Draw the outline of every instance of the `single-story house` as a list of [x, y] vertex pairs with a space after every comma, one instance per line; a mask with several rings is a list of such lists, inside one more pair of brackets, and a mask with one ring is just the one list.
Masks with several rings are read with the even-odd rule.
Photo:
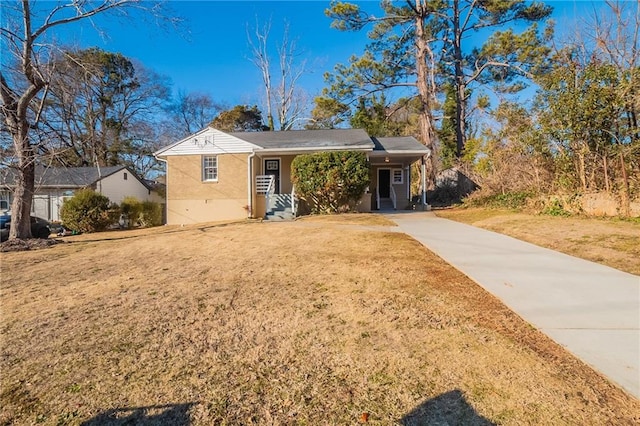
[[[95, 167], [70, 167], [66, 168], [46, 167], [37, 165], [35, 176], [35, 186], [32, 207], [32, 215], [52, 221], [60, 221], [59, 213], [65, 199], [72, 197], [77, 189], [90, 188], [108, 197], [110, 201], [118, 204], [122, 202], [125, 197], [134, 197], [142, 201], [152, 201], [165, 204], [164, 194], [157, 191], [127, 166]], [[8, 173], [4, 173], [0, 179], [0, 198], [5, 200], [10, 209], [12, 190], [14, 179], [10, 169], [7, 169]]]
[[267, 216], [280, 206], [295, 212], [297, 199], [291, 179], [291, 163], [297, 155], [327, 151], [358, 151], [366, 153], [371, 166], [371, 181], [369, 189], [358, 206], [360, 211], [389, 208], [405, 208], [410, 202], [411, 173], [410, 166], [417, 161], [424, 161], [430, 150], [411, 137], [372, 138], [362, 129], [300, 130], [277, 132], [250, 132], [228, 133], [209, 127], [155, 152], [155, 156], [166, 163], [167, 207], [167, 224], [184, 224]]

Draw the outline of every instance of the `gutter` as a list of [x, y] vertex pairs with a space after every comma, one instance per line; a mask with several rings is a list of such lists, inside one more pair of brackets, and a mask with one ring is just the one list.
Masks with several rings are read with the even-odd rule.
[[278, 153], [282, 155], [295, 154], [307, 152], [324, 152], [353, 151], [357, 151], [372, 152], [373, 148], [370, 146], [341, 146], [339, 147], [319, 147], [297, 148], [290, 149], [286, 148], [264, 148], [259, 150], [259, 154], [265, 153], [269, 153], [271, 154]]
[[254, 150], [248, 157], [247, 171], [248, 197], [248, 211], [247, 209], [248, 218], [252, 218], [252, 165], [252, 161], [256, 154]]
[[378, 156], [382, 157], [387, 155], [408, 156], [413, 156], [417, 155], [421, 156], [428, 155], [429, 151], [418, 150], [414, 151], [408, 150], [387, 150], [389, 151], [374, 150], [371, 155], [374, 156]]

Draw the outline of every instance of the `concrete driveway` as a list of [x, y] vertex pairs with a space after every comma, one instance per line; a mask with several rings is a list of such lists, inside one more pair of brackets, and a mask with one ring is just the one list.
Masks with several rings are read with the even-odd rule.
[[431, 213], [398, 213], [388, 215], [401, 229], [465, 274], [499, 299], [520, 316], [634, 396], [640, 399], [640, 277], [608, 267], [560, 253], [493, 232], [438, 217]]

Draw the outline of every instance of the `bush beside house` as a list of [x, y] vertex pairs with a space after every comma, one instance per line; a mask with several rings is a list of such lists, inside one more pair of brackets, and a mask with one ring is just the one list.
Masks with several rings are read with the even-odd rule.
[[312, 213], [329, 213], [344, 212], [352, 210], [363, 195], [370, 182], [370, 170], [366, 155], [362, 152], [346, 151], [324, 152], [296, 156], [292, 163], [291, 177], [300, 198], [306, 202]]
[[113, 225], [119, 223], [127, 228], [132, 228], [136, 226], [145, 227], [158, 226], [162, 224], [162, 206], [158, 203], [150, 201], [141, 201], [134, 197], [126, 197], [119, 206], [111, 202], [107, 197], [89, 189], [77, 191], [75, 196], [65, 201], [60, 212], [63, 225], [70, 230], [86, 233], [103, 231]]
[[120, 211], [117, 205], [113, 203], [105, 196], [89, 189], [83, 189], [76, 192], [73, 197], [65, 201], [61, 209], [60, 214], [64, 226], [72, 230], [82, 232], [96, 232], [104, 230], [112, 224], [117, 222], [120, 215]]
[[124, 221], [124, 227], [131, 228], [135, 226], [146, 227], [150, 227], [162, 225], [162, 208], [160, 204], [150, 201], [141, 201], [134, 197], [126, 197], [120, 205], [120, 211]]

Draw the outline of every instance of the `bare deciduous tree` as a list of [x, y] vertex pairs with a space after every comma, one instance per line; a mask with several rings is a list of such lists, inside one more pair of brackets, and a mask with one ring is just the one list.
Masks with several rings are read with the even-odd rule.
[[296, 121], [300, 119], [308, 105], [308, 98], [299, 86], [299, 80], [306, 72], [306, 60], [299, 60], [300, 54], [294, 41], [289, 39], [289, 26], [285, 24], [282, 42], [277, 46], [276, 51], [278, 62], [277, 81], [274, 88], [272, 63], [269, 51], [269, 36], [271, 28], [271, 21], [261, 28], [255, 27], [255, 40], [248, 34], [248, 38], [252, 53], [251, 60], [261, 73], [265, 90], [267, 123], [270, 130], [276, 130], [276, 125], [273, 112], [275, 106], [277, 117], [278, 130], [290, 130]]
[[[133, 9], [150, 10], [157, 14], [162, 10], [160, 3], [149, 4], [138, 0], [113, 0], [85, 1], [71, 0], [49, 3], [37, 4], [28, 0], [22, 0], [11, 3], [3, 2], [3, 22], [0, 28], [0, 40], [3, 52], [3, 61], [0, 73], [0, 94], [3, 125], [11, 136], [13, 151], [15, 158], [15, 187], [13, 195], [11, 228], [9, 238], [31, 238], [29, 218], [34, 190], [35, 165], [39, 157], [37, 138], [33, 134], [40, 119], [46, 97], [46, 93], [51, 79], [47, 73], [51, 68], [47, 66], [57, 48], [55, 43], [51, 42], [51, 37], [57, 27], [66, 26], [75, 22], [88, 20], [94, 16], [110, 12], [119, 12], [121, 16], [127, 16], [127, 12]], [[11, 69], [9, 65], [12, 56], [16, 67]]]
[[176, 101], [170, 106], [169, 114], [173, 119], [175, 126], [176, 138], [180, 139], [206, 127], [223, 109], [221, 105], [215, 102], [209, 94], [201, 93], [189, 93], [179, 92]]

